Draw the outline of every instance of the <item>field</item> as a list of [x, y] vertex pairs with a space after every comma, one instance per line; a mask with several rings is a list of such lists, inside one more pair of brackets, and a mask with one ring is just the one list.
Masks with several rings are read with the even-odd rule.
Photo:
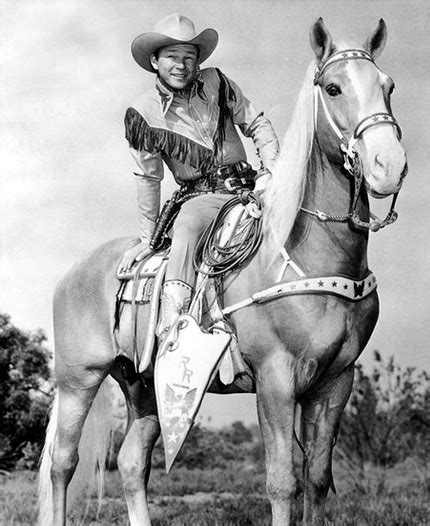
[[[430, 526], [430, 374], [412, 367], [401, 368], [392, 357], [385, 358], [375, 349], [373, 366], [369, 373], [360, 363], [356, 365], [353, 391], [343, 415], [334, 452], [334, 478], [338, 495], [329, 494], [325, 525], [350, 526]], [[160, 438], [153, 451], [153, 468], [149, 488], [149, 504], [154, 526], [217, 526], [262, 526], [271, 524], [271, 510], [265, 491], [264, 450], [260, 431], [256, 423], [246, 425], [240, 420], [218, 429], [208, 421], [208, 426], [197, 423], [193, 426], [170, 474], [164, 473], [164, 452]], [[0, 416], [0, 526], [34, 526], [37, 519], [36, 502], [37, 478], [36, 470], [44, 440], [48, 408], [52, 399], [52, 393], [47, 386], [50, 377], [49, 352], [44, 346], [44, 334], [39, 332], [30, 335], [14, 326], [8, 315], [0, 313], [0, 350], [5, 378], [1, 383]], [[108, 469], [105, 496], [99, 511], [96, 497], [87, 501], [69, 503], [68, 526], [128, 524], [127, 513], [119, 474], [116, 470], [118, 455], [124, 435], [126, 412], [124, 406], [117, 406], [117, 424], [112, 436], [111, 456], [106, 461]], [[300, 524], [302, 516], [301, 449], [295, 442], [294, 449], [295, 467], [298, 483], [292, 525]]]
[[[262, 526], [270, 524], [270, 505], [265, 495], [264, 474], [261, 468], [249, 463], [245, 465], [232, 461], [226, 468], [192, 469], [177, 467], [167, 476], [161, 468], [153, 469], [150, 484], [150, 508], [154, 526], [216, 525], [229, 526]], [[408, 460], [390, 469], [371, 467], [350, 471], [339, 458], [335, 463], [335, 476], [337, 495], [330, 494], [327, 515], [327, 524], [347, 526], [419, 526], [430, 525], [430, 467]], [[26, 471], [0, 475], [0, 524], [6, 526], [27, 526], [36, 524], [36, 473]], [[96, 499], [92, 500], [84, 525], [114, 525], [127, 523], [125, 501], [122, 494], [122, 486], [118, 471], [108, 472], [106, 494], [98, 516]], [[71, 525], [81, 524], [82, 512], [85, 508], [84, 503], [73, 506], [69, 517]], [[300, 523], [301, 509], [299, 503], [294, 510], [294, 524]]]

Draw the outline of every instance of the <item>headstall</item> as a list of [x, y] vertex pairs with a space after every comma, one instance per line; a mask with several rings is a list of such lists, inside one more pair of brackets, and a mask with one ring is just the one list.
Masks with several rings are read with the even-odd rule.
[[[360, 227], [376, 231], [395, 221], [397, 217], [394, 207], [398, 193], [394, 194], [390, 210], [384, 220], [378, 218], [370, 212], [371, 221], [367, 222], [360, 219], [356, 210], [363, 181], [363, 177], [360, 160], [354, 147], [366, 131], [374, 126], [388, 124], [396, 128], [400, 140], [401, 130], [395, 118], [389, 113], [382, 112], [373, 114], [365, 118], [358, 123], [350, 139], [344, 136], [330, 114], [324, 99], [319, 81], [325, 70], [334, 63], [344, 60], [367, 60], [375, 64], [372, 55], [362, 50], [351, 49], [336, 53], [329, 58], [315, 73], [314, 83], [315, 87], [314, 124], [316, 131], [317, 127], [318, 101], [321, 102], [327, 121], [340, 140], [340, 148], [344, 157], [344, 167], [353, 178], [354, 184], [354, 191], [349, 214], [334, 216], [318, 210], [312, 211], [302, 207], [301, 210], [315, 216], [321, 221], [345, 222], [350, 221]], [[345, 276], [307, 277], [304, 273], [292, 260], [283, 247], [281, 254], [284, 259], [277, 281], [276, 285], [255, 293], [249, 297], [223, 309], [222, 314], [227, 315], [253, 304], [262, 304], [282, 297], [306, 294], [332, 294], [350, 301], [359, 301], [367, 297], [377, 288], [376, 277], [370, 271], [362, 280], [355, 280]], [[290, 265], [300, 278], [294, 281], [282, 281], [286, 268]]]
[[350, 220], [357, 226], [367, 228], [375, 232], [397, 220], [398, 215], [394, 208], [398, 193], [393, 195], [391, 207], [385, 219], [381, 220], [371, 213], [371, 221], [364, 221], [359, 218], [356, 209], [363, 180], [361, 165], [358, 155], [354, 147], [366, 131], [375, 126], [384, 125], [390, 125], [396, 128], [399, 139], [401, 139], [401, 128], [391, 113], [382, 112], [374, 113], [363, 119], [357, 124], [353, 133], [349, 139], [345, 137], [333, 119], [330, 113], [322, 93], [320, 82], [321, 77], [328, 67], [340, 61], [347, 60], [366, 60], [372, 62], [377, 67], [371, 55], [365, 51], [356, 49], [350, 49], [335, 53], [316, 71], [314, 79], [314, 126], [317, 130], [318, 105], [320, 101], [327, 121], [339, 139], [341, 149], [344, 159], [344, 167], [354, 179], [354, 193], [349, 213], [345, 215], [331, 215], [317, 210], [313, 211], [303, 208], [301, 210], [317, 217], [322, 221], [331, 221], [344, 222]]

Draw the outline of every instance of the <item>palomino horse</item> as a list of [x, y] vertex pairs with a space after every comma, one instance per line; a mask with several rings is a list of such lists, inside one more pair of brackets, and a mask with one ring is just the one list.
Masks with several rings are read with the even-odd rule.
[[[317, 58], [309, 67], [277, 166], [265, 196], [265, 239], [254, 259], [225, 283], [224, 303], [228, 305], [248, 371], [225, 389], [219, 382], [210, 389], [216, 393], [255, 392], [266, 458], [267, 490], [272, 507], [273, 525], [289, 524], [291, 505], [296, 483], [293, 471], [293, 451], [295, 407], [301, 405], [301, 441], [304, 451], [304, 524], [323, 524], [325, 500], [332, 481], [331, 466], [333, 447], [342, 412], [352, 389], [354, 364], [375, 328], [379, 309], [374, 277], [369, 273], [367, 259], [368, 233], [395, 220], [392, 208], [385, 221], [371, 220], [367, 192], [377, 197], [397, 195], [407, 170], [405, 153], [399, 142], [400, 130], [390, 110], [390, 96], [394, 82], [373, 63], [386, 42], [386, 27], [383, 19], [362, 47], [334, 43], [321, 18], [311, 28], [311, 44]], [[111, 411], [111, 400], [103, 395], [106, 376], [112, 374], [120, 383], [127, 401], [129, 420], [127, 433], [117, 461], [123, 478], [131, 526], [150, 524], [146, 495], [152, 449], [160, 432], [152, 380], [136, 374], [131, 361], [118, 358], [118, 347], [113, 335], [115, 294], [119, 285], [114, 274], [124, 251], [132, 245], [130, 238], [108, 242], [72, 270], [57, 287], [54, 304], [55, 340], [55, 364], [58, 392], [49, 428], [41, 472], [41, 524], [65, 525], [67, 489], [78, 462], [78, 443], [91, 404], [96, 417], [91, 446], [100, 455], [83, 461], [86, 468], [104, 468], [102, 427]], [[234, 306], [262, 291], [259, 301], [244, 302], [247, 306], [237, 310]]]

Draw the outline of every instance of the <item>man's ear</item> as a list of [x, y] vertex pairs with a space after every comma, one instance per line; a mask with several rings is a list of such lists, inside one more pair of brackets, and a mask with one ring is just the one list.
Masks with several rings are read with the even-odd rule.
[[158, 60], [156, 56], [157, 55], [152, 54], [150, 57], [150, 61], [151, 65], [152, 66], [154, 70], [158, 71]]

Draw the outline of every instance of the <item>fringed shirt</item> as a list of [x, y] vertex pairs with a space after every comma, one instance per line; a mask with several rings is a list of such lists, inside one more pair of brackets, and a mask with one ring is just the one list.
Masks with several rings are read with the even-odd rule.
[[270, 121], [264, 117], [263, 113], [256, 110], [237, 85], [216, 68], [208, 68], [201, 71], [189, 90], [183, 93], [170, 91], [157, 76], [154, 88], [142, 95], [126, 112], [125, 121], [126, 136], [132, 153], [140, 169], [137, 179], [141, 237], [146, 239], [151, 236], [159, 210], [160, 191], [159, 186], [163, 176], [163, 161], [167, 165], [179, 185], [213, 174], [218, 166], [247, 160], [245, 150], [235, 125], [239, 127], [244, 136], [252, 138], [261, 161], [263, 170], [270, 173], [279, 151], [278, 141]]

